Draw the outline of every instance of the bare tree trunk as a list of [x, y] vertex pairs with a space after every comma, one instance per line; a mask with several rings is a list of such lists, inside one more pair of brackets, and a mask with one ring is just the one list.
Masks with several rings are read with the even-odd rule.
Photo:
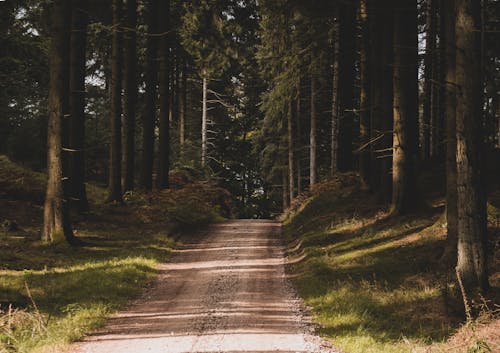
[[432, 98], [434, 97], [433, 92], [434, 83], [432, 83], [433, 73], [433, 57], [435, 54], [436, 47], [435, 14], [435, 8], [434, 4], [436, 0], [427, 0], [426, 19], [426, 47], [424, 61], [424, 88], [423, 113], [421, 127], [421, 155], [423, 160], [429, 159], [431, 155], [431, 137], [433, 105]]
[[69, 161], [69, 195], [71, 199], [71, 203], [75, 205], [79, 212], [86, 212], [89, 208], [86, 192], [85, 181], [85, 158], [84, 154], [85, 142], [85, 85], [86, 51], [88, 16], [87, 1], [79, 1], [73, 0], [71, 40], [70, 59], [70, 98], [69, 102], [70, 108], [69, 131], [69, 147], [71, 151]]
[[183, 54], [182, 59], [182, 72], [180, 93], [179, 114], [179, 135], [180, 151], [181, 157], [183, 156], [185, 140], [186, 113], [187, 87], [187, 68], [186, 59]]
[[289, 206], [289, 199], [287, 191], [287, 173], [285, 169], [283, 169], [282, 176], [282, 204], [283, 212], [287, 211], [286, 210]]
[[311, 187], [317, 183], [317, 176], [316, 171], [317, 167], [316, 162], [317, 152], [317, 143], [316, 139], [317, 135], [317, 131], [316, 100], [316, 78], [313, 74], [311, 77], [310, 98], [310, 178], [309, 183]]
[[157, 61], [156, 57], [158, 50], [157, 24], [159, 9], [159, 5], [158, 0], [148, 0], [147, 5], [147, 18], [148, 32], [146, 54], [146, 64], [147, 64], [145, 76], [146, 83], [145, 94], [145, 105], [143, 117], [142, 152], [142, 156], [140, 180], [140, 187], [147, 191], [152, 191], [153, 179], [154, 145], [155, 138], [154, 131], [156, 116], [157, 74]]
[[161, 0], [160, 12], [162, 17], [160, 32], [164, 34], [161, 39], [160, 48], [160, 78], [159, 82], [160, 100], [159, 129], [159, 169], [157, 183], [159, 189], [169, 188], [170, 153], [170, 121], [169, 116], [172, 91], [169, 89], [171, 75], [170, 54], [170, 35], [168, 34], [170, 29], [170, 0]]
[[372, 160], [372, 173], [373, 178], [370, 183], [372, 189], [376, 191], [379, 201], [384, 203], [392, 200], [391, 194], [392, 184], [391, 170], [392, 164], [392, 146], [393, 138], [392, 134], [393, 122], [393, 85], [392, 81], [393, 73], [393, 25], [394, 17], [392, 11], [386, 11], [393, 7], [392, 0], [384, 0], [380, 5], [374, 6], [373, 17], [373, 43], [371, 56], [373, 61], [371, 80], [372, 103], [371, 120], [372, 143], [370, 145]]
[[123, 150], [123, 191], [129, 191], [134, 189], [135, 169], [135, 128], [137, 97], [137, 44], [136, 36], [137, 18], [137, 0], [127, 0], [126, 7], [125, 41], [124, 80], [124, 107], [123, 130], [124, 149]]
[[394, 93], [394, 100], [393, 109], [394, 113], [393, 144], [393, 173], [392, 212], [396, 214], [406, 214], [416, 209], [417, 204], [416, 161], [417, 157], [418, 113], [418, 57], [417, 6], [415, 0], [399, 0], [397, 3], [394, 26], [394, 77], [393, 81]]
[[334, 29], [333, 52], [334, 50], [332, 81], [332, 102], [331, 131], [330, 152], [331, 156], [330, 175], [334, 175], [337, 171], [339, 160], [338, 162], [339, 140], [339, 109], [338, 105], [339, 89], [339, 57], [340, 53], [339, 48], [339, 24], [338, 13], [337, 17], [334, 21]]
[[446, 204], [447, 236], [446, 247], [444, 252], [443, 259], [451, 264], [456, 264], [457, 246], [457, 225], [458, 227], [457, 190], [456, 142], [456, 77], [455, 72], [456, 68], [455, 31], [455, 0], [442, 0], [443, 5], [441, 13], [444, 18], [443, 44], [445, 47], [445, 102], [446, 128]]
[[356, 22], [356, 15], [357, 11], [355, 2], [343, 2], [340, 6], [339, 43], [339, 86], [339, 100], [338, 104], [340, 117], [339, 122], [338, 166], [339, 171], [344, 171], [351, 170], [353, 165], [353, 138], [354, 116], [354, 91], [355, 69], [355, 61], [356, 48], [355, 44]]
[[203, 95], [202, 102], [202, 120], [201, 135], [202, 140], [201, 163], [202, 167], [206, 167], [207, 151], [207, 79], [204, 74], [203, 78], [203, 82], [202, 95]]
[[474, 289], [480, 289], [483, 293], [489, 289], [486, 244], [487, 240], [486, 215], [486, 198], [482, 176], [481, 155], [483, 151], [481, 130], [482, 94], [480, 34], [480, 23], [481, 9], [480, 2], [473, 0], [456, 0], [456, 45], [457, 49], [456, 64], [457, 98], [456, 123], [457, 137], [457, 174], [458, 196], [458, 243], [457, 270], [469, 295], [474, 293]]
[[122, 68], [123, 58], [122, 51], [123, 47], [121, 29], [122, 4], [122, 0], [113, 0], [113, 24], [112, 47], [112, 59], [111, 98], [111, 107], [110, 128], [111, 132], [110, 155], [109, 174], [108, 193], [107, 202], [123, 202], [122, 196], [121, 179], [121, 122], [122, 108], [121, 103], [122, 99]]
[[294, 142], [293, 125], [292, 127], [293, 121], [293, 108], [294, 110], [293, 103], [294, 103], [292, 99], [290, 99], [288, 112], [287, 117], [287, 122], [288, 144], [288, 158], [289, 188], [290, 205], [292, 204], [294, 197]]
[[295, 152], [296, 160], [297, 187], [297, 193], [299, 196], [302, 192], [302, 158], [301, 160], [302, 152], [302, 138], [301, 121], [302, 117], [301, 106], [301, 84], [300, 79], [297, 87], [296, 110], [296, 116], [295, 114], [296, 122], [296, 154]]
[[51, 38], [49, 55], [50, 61], [50, 74], [48, 106], [47, 157], [47, 186], [44, 207], [44, 218], [42, 233], [42, 240], [46, 242], [58, 242], [66, 239], [70, 242], [74, 239], [70, 221], [67, 202], [64, 198], [63, 186], [62, 139], [63, 104], [67, 90], [68, 77], [65, 77], [64, 63], [68, 61], [67, 56], [69, 52], [71, 13], [71, 3], [63, 0], [55, 0], [53, 4]]
[[359, 13], [359, 18], [361, 33], [360, 58], [360, 79], [361, 83], [360, 96], [360, 134], [359, 169], [360, 177], [365, 188], [369, 187], [370, 169], [370, 157], [369, 142], [371, 134], [370, 127], [370, 91], [369, 62], [370, 44], [369, 15], [367, 5], [367, 0], [360, 0]]

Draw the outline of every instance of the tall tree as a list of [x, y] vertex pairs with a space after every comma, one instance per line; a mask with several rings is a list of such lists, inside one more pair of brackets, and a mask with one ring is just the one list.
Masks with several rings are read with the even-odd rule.
[[70, 37], [71, 15], [71, 2], [60, 0], [55, 0], [52, 5], [51, 22], [51, 37], [49, 53], [50, 63], [50, 74], [48, 108], [49, 115], [48, 120], [47, 145], [47, 186], [44, 207], [44, 218], [42, 234], [42, 239], [46, 242], [58, 242], [65, 239], [70, 241], [74, 240], [70, 219], [67, 201], [64, 196], [63, 187], [62, 138], [63, 105], [67, 94], [68, 78], [65, 74], [64, 67], [68, 60]]
[[456, 155], [456, 107], [457, 103], [456, 98], [456, 76], [455, 72], [456, 68], [455, 27], [455, 0], [442, 0], [441, 15], [444, 16], [444, 36], [442, 40], [445, 47], [445, 99], [446, 131], [446, 209], [447, 231], [447, 242], [444, 254], [444, 259], [454, 265], [456, 261], [458, 215], [457, 202], [457, 178]]
[[399, 0], [397, 4], [394, 25], [394, 67], [393, 82], [394, 102], [393, 107], [394, 111], [393, 146], [393, 163], [392, 174], [393, 180], [392, 203], [392, 212], [399, 214], [405, 214], [415, 209], [417, 205], [417, 193], [416, 170], [415, 166], [417, 157], [418, 131], [418, 50], [417, 17], [417, 5], [415, 0]]
[[309, 166], [310, 170], [310, 174], [309, 185], [312, 186], [317, 183], [317, 122], [316, 105], [317, 89], [316, 87], [317, 83], [317, 79], [314, 74], [311, 75], [310, 94], [310, 164]]
[[481, 161], [482, 150], [482, 130], [481, 123], [482, 101], [481, 56], [481, 2], [474, 0], [456, 0], [456, 68], [457, 98], [456, 121], [457, 153], [458, 227], [458, 249], [457, 270], [460, 275], [466, 289], [470, 293], [477, 288], [483, 291], [487, 291], [489, 287], [486, 252], [487, 231], [486, 214], [486, 201]]
[[107, 202], [122, 202], [121, 172], [122, 150], [121, 141], [122, 89], [122, 70], [123, 56], [122, 52], [123, 48], [121, 28], [122, 14], [122, 0], [113, 0], [112, 6], [113, 10], [112, 54], [111, 61], [111, 68], [112, 72], [111, 83], [111, 104], [110, 127], [111, 132], [110, 153], [108, 193]]
[[392, 179], [390, 173], [392, 165], [392, 147], [393, 111], [392, 107], [393, 101], [393, 85], [392, 81], [393, 75], [393, 11], [389, 11], [393, 6], [392, 0], [377, 1], [377, 6], [373, 6], [373, 26], [372, 35], [373, 41], [371, 57], [372, 62], [371, 69], [371, 87], [370, 91], [372, 100], [371, 119], [371, 142], [370, 146], [372, 159], [372, 176], [370, 184], [373, 190], [377, 192], [378, 198], [381, 202], [391, 202]]
[[290, 99], [289, 104], [287, 118], [287, 129], [288, 151], [288, 173], [289, 180], [288, 182], [289, 188], [290, 206], [294, 199], [294, 188], [295, 190], [294, 183], [294, 135], [293, 131], [294, 111], [294, 101]]
[[179, 134], [180, 154], [183, 158], [184, 147], [186, 134], [185, 133], [186, 124], [187, 102], [187, 61], [183, 52], [182, 55], [182, 65], [181, 82], [179, 102]]
[[356, 52], [355, 37], [357, 5], [354, 1], [349, 2], [343, 2], [340, 4], [339, 45], [340, 54], [339, 59], [339, 77], [338, 81], [339, 85], [339, 96], [338, 100], [340, 117], [339, 122], [338, 166], [339, 171], [346, 171], [352, 169], [353, 161], [353, 157], [352, 153], [353, 147], [354, 107], [355, 56]]
[[124, 104], [123, 129], [123, 141], [124, 145], [123, 152], [123, 181], [122, 183], [124, 191], [129, 191], [134, 189], [135, 175], [135, 142], [136, 120], [137, 92], [137, 36], [136, 32], [137, 22], [137, 0], [126, 0], [126, 12], [124, 30]]
[[158, 76], [157, 73], [157, 62], [156, 57], [158, 49], [158, 31], [157, 27], [159, 8], [159, 4], [158, 0], [148, 0], [147, 5], [147, 28], [148, 33], [147, 40], [146, 56], [145, 91], [145, 103], [144, 112], [142, 118], [143, 125], [142, 142], [142, 157], [140, 173], [140, 184], [141, 188], [147, 191], [151, 191], [153, 184], [154, 138], [154, 130], [156, 118], [156, 107], [157, 85]]
[[88, 18], [88, 4], [87, 0], [81, 1], [72, 0], [72, 23], [70, 45], [70, 76], [69, 81], [71, 93], [69, 97], [70, 112], [69, 127], [69, 147], [70, 151], [69, 158], [69, 185], [68, 192], [72, 202], [80, 212], [88, 211], [89, 206], [86, 193], [85, 178], [85, 88], [86, 62], [86, 49]]
[[331, 126], [330, 153], [330, 174], [333, 175], [336, 173], [338, 167], [339, 133], [339, 109], [338, 105], [339, 89], [339, 56], [340, 52], [339, 47], [339, 23], [338, 12], [335, 19], [334, 17], [333, 40], [333, 48], [332, 83]]
[[171, 97], [170, 85], [171, 81], [170, 52], [170, 0], [161, 0], [160, 12], [162, 17], [161, 21], [160, 30], [162, 36], [160, 44], [160, 53], [159, 90], [160, 96], [159, 101], [160, 105], [159, 124], [159, 156], [157, 185], [159, 189], [169, 188], [170, 151], [170, 125]]
[[[370, 71], [369, 67], [370, 43], [370, 39], [369, 16], [367, 0], [360, 0], [359, 7], [359, 25], [361, 34], [359, 70], [360, 80], [359, 117], [360, 121], [359, 126], [360, 130], [359, 135], [361, 145], [359, 149], [359, 171], [361, 180], [365, 187], [369, 187], [370, 167], [370, 152], [369, 148], [371, 132], [370, 129]], [[332, 106], [332, 111], [336, 108]]]
[[432, 115], [434, 111], [432, 98], [436, 96], [433, 92], [435, 85], [432, 81], [433, 77], [433, 68], [434, 58], [436, 51], [436, 0], [426, 0], [426, 44], [424, 62], [424, 85], [423, 108], [420, 137], [421, 151], [421, 156], [423, 160], [429, 159], [431, 156], [431, 132], [433, 119]]

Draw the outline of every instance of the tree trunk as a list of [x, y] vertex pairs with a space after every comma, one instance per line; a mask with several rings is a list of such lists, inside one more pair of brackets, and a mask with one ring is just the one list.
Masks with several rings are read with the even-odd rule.
[[418, 114], [418, 57], [417, 6], [415, 0], [399, 0], [397, 4], [394, 26], [394, 77], [393, 81], [394, 95], [393, 114], [394, 118], [393, 147], [393, 173], [392, 212], [396, 214], [408, 214], [417, 207], [417, 195], [416, 170], [415, 165], [417, 156]]
[[183, 157], [185, 138], [186, 115], [187, 85], [187, 69], [186, 58], [182, 54], [182, 72], [180, 93], [179, 114], [179, 134], [180, 152], [181, 158]]
[[433, 92], [434, 84], [432, 83], [433, 73], [433, 56], [435, 55], [436, 47], [435, 14], [435, 8], [434, 4], [436, 0], [427, 0], [426, 17], [426, 45], [424, 61], [424, 86], [423, 113], [421, 127], [421, 156], [423, 160], [428, 160], [431, 155], [431, 132], [432, 126], [431, 124], [433, 120], [432, 115], [433, 111], [432, 98], [434, 97]]
[[282, 204], [283, 212], [287, 211], [286, 210], [289, 206], [289, 200], [287, 192], [287, 173], [285, 169], [283, 169], [282, 176]]
[[123, 191], [129, 191], [134, 189], [135, 169], [135, 128], [137, 97], [137, 48], [136, 44], [137, 10], [137, 0], [127, 0], [126, 8], [125, 41], [124, 79], [125, 83], [124, 88], [124, 109], [123, 130], [124, 134], [123, 165]]
[[162, 0], [161, 12], [162, 16], [160, 32], [164, 34], [161, 39], [160, 48], [160, 78], [159, 82], [160, 100], [159, 131], [159, 169], [157, 183], [159, 189], [169, 188], [170, 153], [170, 123], [169, 114], [170, 108], [171, 92], [169, 87], [170, 83], [170, 44], [170, 35], [164, 35], [169, 32], [170, 28], [169, 24], [170, 18], [170, 0]]
[[301, 160], [302, 152], [302, 134], [301, 125], [302, 127], [301, 121], [302, 117], [301, 106], [301, 84], [300, 79], [297, 87], [296, 110], [295, 119], [296, 117], [296, 154], [295, 152], [296, 162], [297, 188], [297, 193], [299, 196], [302, 192], [302, 158]]
[[371, 57], [373, 61], [371, 80], [371, 93], [372, 101], [371, 122], [372, 142], [370, 145], [372, 160], [372, 178], [370, 182], [372, 189], [376, 191], [379, 201], [384, 203], [392, 201], [391, 195], [392, 183], [391, 171], [392, 163], [392, 146], [393, 138], [392, 134], [393, 122], [393, 85], [392, 81], [393, 75], [393, 12], [386, 10], [392, 8], [392, 0], [385, 0], [378, 6], [374, 6], [373, 17], [373, 41]]
[[338, 166], [339, 171], [344, 171], [351, 170], [353, 165], [353, 137], [354, 115], [354, 91], [355, 69], [355, 61], [356, 48], [355, 44], [356, 22], [356, 15], [357, 11], [354, 2], [344, 2], [340, 5], [339, 52], [339, 100], [338, 104], [340, 117], [339, 122]]
[[146, 54], [145, 93], [145, 105], [143, 117], [142, 154], [140, 181], [141, 188], [147, 191], [152, 191], [154, 152], [154, 131], [156, 116], [157, 74], [157, 61], [156, 57], [158, 49], [157, 22], [158, 21], [159, 5], [158, 0], [148, 0], [147, 5], [147, 20], [148, 32]]
[[50, 61], [50, 75], [48, 105], [47, 158], [47, 186], [44, 207], [44, 220], [42, 234], [42, 240], [46, 242], [58, 242], [65, 239], [71, 242], [74, 238], [71, 226], [67, 203], [64, 197], [63, 189], [62, 138], [63, 103], [67, 94], [67, 83], [69, 78], [65, 76], [64, 63], [68, 60], [64, 58], [69, 54], [71, 7], [70, 1], [56, 0], [53, 3], [53, 11], [49, 57]]
[[[361, 33], [360, 58], [360, 99], [360, 117], [360, 137], [359, 164], [359, 173], [364, 187], [368, 188], [370, 175], [370, 157], [369, 142], [371, 134], [370, 127], [370, 94], [369, 57], [371, 42], [370, 43], [369, 16], [367, 5], [367, 0], [360, 0], [359, 14], [359, 18]], [[332, 107], [332, 111], [336, 108]]]
[[202, 97], [203, 95], [202, 102], [202, 121], [201, 132], [202, 144], [201, 159], [201, 163], [202, 167], [206, 167], [207, 149], [207, 79], [204, 74], [203, 78]]
[[288, 165], [289, 183], [288, 181], [289, 189], [290, 205], [292, 204], [294, 197], [294, 142], [293, 125], [292, 127], [293, 121], [293, 109], [294, 111], [293, 103], [294, 103], [292, 99], [290, 99], [288, 112], [287, 117], [287, 122], [288, 144]]
[[316, 139], [317, 135], [317, 131], [316, 100], [316, 78], [313, 74], [311, 77], [310, 94], [310, 178], [309, 183], [311, 187], [316, 184], [317, 180], [316, 168], [317, 168], [316, 162], [317, 152], [317, 143]]
[[122, 0], [113, 0], [113, 23], [112, 46], [112, 67], [111, 90], [111, 107], [110, 128], [111, 132], [110, 155], [108, 193], [107, 202], [123, 202], [122, 196], [121, 179], [121, 122], [122, 108], [121, 103], [122, 99], [122, 70], [123, 58], [122, 51], [123, 47], [121, 29], [122, 4]]
[[457, 184], [456, 149], [456, 77], [455, 73], [456, 67], [455, 63], [456, 59], [455, 40], [455, 0], [442, 0], [443, 5], [441, 13], [444, 18], [443, 44], [445, 47], [445, 100], [446, 132], [446, 200], [447, 236], [446, 246], [443, 257], [444, 261], [452, 264], [456, 264], [457, 234], [458, 211], [457, 206]]
[[481, 172], [482, 138], [481, 134], [482, 90], [481, 68], [480, 31], [480, 2], [473, 0], [456, 0], [456, 46], [457, 50], [456, 63], [457, 98], [456, 122], [457, 138], [457, 177], [458, 199], [458, 237], [457, 270], [460, 275], [468, 295], [473, 294], [476, 288], [484, 292], [488, 290], [489, 286], [487, 270], [486, 247], [487, 236], [486, 219], [486, 200], [484, 186]]
[[330, 153], [331, 160], [330, 171], [330, 175], [332, 176], [336, 173], [339, 161], [338, 159], [339, 145], [339, 106], [338, 108], [339, 86], [338, 80], [339, 78], [339, 57], [340, 53], [339, 48], [339, 21], [338, 14], [336, 20], [335, 18], [333, 33], [334, 33], [333, 46], [333, 61], [332, 84], [332, 103], [331, 107], [332, 111], [331, 122], [331, 130]]
[[86, 191], [85, 180], [85, 155], [84, 151], [85, 145], [85, 86], [86, 64], [86, 49], [88, 17], [87, 1], [78, 1], [72, 0], [72, 21], [70, 59], [70, 98], [69, 102], [70, 108], [69, 131], [69, 148], [71, 151], [69, 157], [69, 196], [73, 205], [75, 205], [77, 210], [82, 213], [88, 211], [89, 207]]

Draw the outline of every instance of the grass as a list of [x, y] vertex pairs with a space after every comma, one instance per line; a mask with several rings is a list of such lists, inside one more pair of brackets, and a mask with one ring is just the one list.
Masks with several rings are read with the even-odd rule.
[[[445, 226], [441, 218], [443, 207], [439, 204], [411, 217], [392, 217], [375, 202], [374, 198], [361, 190], [352, 176], [345, 177], [322, 184], [308, 197], [300, 201], [285, 221], [285, 234], [292, 247], [300, 241], [301, 246], [295, 246], [290, 254], [292, 261], [290, 270], [301, 296], [311, 308], [321, 334], [333, 342], [335, 346], [349, 353], [365, 352], [411, 352], [425, 351], [440, 352], [445, 349], [445, 342], [460, 326], [462, 318], [459, 308], [446, 303], [447, 298], [443, 294], [443, 284], [452, 285], [446, 281], [446, 274], [440, 272], [439, 260], [445, 237]], [[492, 285], [498, 288], [499, 284], [492, 275]]]
[[[65, 244], [47, 245], [39, 241], [42, 217], [45, 176], [41, 173], [36, 173], [17, 165], [4, 156], [0, 157], [0, 223], [16, 224], [15, 230], [0, 226], [0, 353], [26, 353], [63, 352], [70, 343], [81, 338], [90, 331], [102, 325], [107, 317], [141, 293], [144, 288], [157, 275], [157, 264], [167, 262], [176, 243], [172, 238], [173, 233], [212, 222], [220, 217], [217, 212], [218, 207], [229, 209], [228, 196], [212, 185], [194, 180], [185, 185], [175, 184], [175, 190], [149, 194], [134, 193], [126, 195], [126, 205], [103, 204], [107, 190], [90, 184], [86, 186], [91, 208], [91, 212], [83, 216], [72, 215], [74, 233], [86, 244], [81, 247], [71, 247]], [[189, 208], [194, 202], [197, 207]]]

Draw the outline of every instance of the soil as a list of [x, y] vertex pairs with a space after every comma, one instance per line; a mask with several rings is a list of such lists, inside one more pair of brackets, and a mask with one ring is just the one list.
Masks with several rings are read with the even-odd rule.
[[127, 309], [113, 316], [104, 327], [73, 347], [72, 353], [168, 353], [195, 352], [319, 352], [332, 353], [337, 351], [314, 334], [313, 328], [301, 302], [286, 277], [284, 249], [280, 238], [281, 226], [280, 222], [257, 220], [237, 220], [213, 225], [205, 233], [192, 236], [176, 253], [170, 262], [162, 265], [156, 283]]

